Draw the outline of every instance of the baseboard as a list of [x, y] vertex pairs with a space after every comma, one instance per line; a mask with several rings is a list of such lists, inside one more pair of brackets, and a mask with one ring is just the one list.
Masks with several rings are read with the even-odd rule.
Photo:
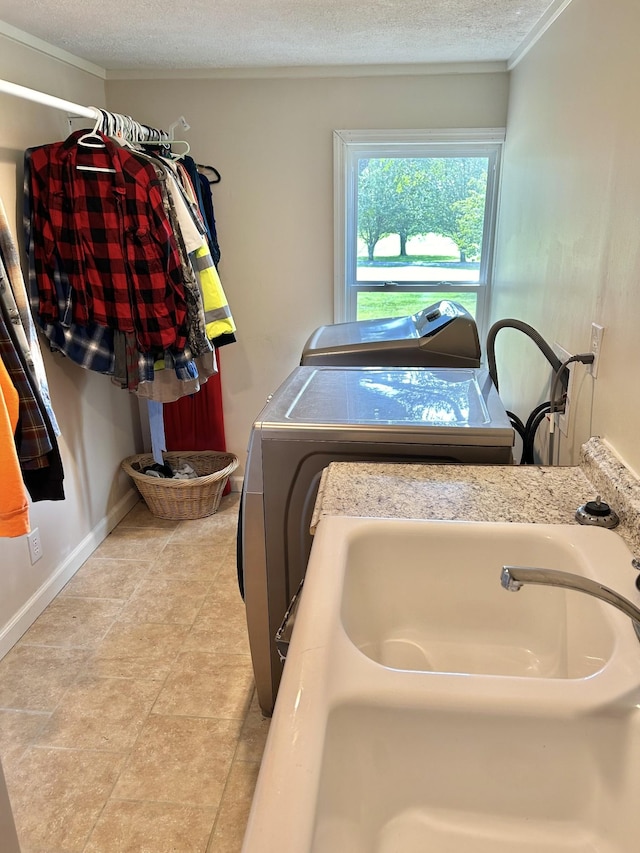
[[28, 600], [5, 626], [0, 631], [0, 659], [7, 653], [27, 630], [107, 536], [136, 504], [141, 499], [136, 489], [130, 489], [107, 514], [95, 526]]

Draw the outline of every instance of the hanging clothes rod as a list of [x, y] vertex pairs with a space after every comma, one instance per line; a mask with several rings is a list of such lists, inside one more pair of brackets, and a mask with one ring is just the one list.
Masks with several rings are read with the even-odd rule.
[[[12, 95], [73, 114], [74, 116], [90, 118], [96, 120], [103, 117], [118, 116], [113, 114], [95, 107], [81, 105], [4, 80], [0, 79], [0, 93]], [[187, 131], [190, 127], [184, 116], [180, 116], [177, 120], [170, 125], [168, 131], [162, 131], [137, 123], [130, 118], [130, 122], [142, 131], [142, 138], [150, 139], [157, 135], [157, 140], [164, 140], [168, 142], [174, 141], [174, 132], [177, 127], [181, 127]]]
[[96, 120], [100, 116], [100, 111], [93, 107], [87, 107], [19, 85], [0, 79], [0, 92], [36, 102], [57, 109]]

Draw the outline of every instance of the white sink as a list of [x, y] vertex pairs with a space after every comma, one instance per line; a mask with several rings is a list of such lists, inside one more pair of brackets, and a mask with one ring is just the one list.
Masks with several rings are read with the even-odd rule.
[[394, 522], [368, 527], [348, 539], [341, 611], [342, 624], [351, 641], [369, 658], [388, 667], [412, 670], [552, 678], [584, 678], [599, 671], [614, 652], [614, 633], [605, 608], [596, 600], [577, 592], [548, 587], [528, 587], [518, 595], [508, 595], [499, 583], [501, 566], [509, 564], [551, 568], [582, 574], [593, 568], [590, 555], [572, 541], [541, 534], [536, 526], [503, 525], [498, 536], [493, 525], [472, 524], [456, 525], [454, 536], [450, 525], [428, 526]]
[[640, 836], [640, 646], [629, 618], [611, 606], [578, 592], [527, 586], [515, 595], [501, 588], [500, 573], [506, 563], [571, 571], [601, 582], [633, 601], [639, 601], [629, 551], [615, 532], [572, 526], [323, 518], [316, 535], [245, 838], [244, 853], [636, 853]]
[[541, 853], [608, 853], [637, 850], [640, 822], [634, 790], [627, 785], [630, 763], [639, 761], [637, 723], [630, 718], [584, 717], [578, 720], [460, 714], [453, 712], [347, 705], [333, 709], [329, 715], [318, 794], [311, 853]]

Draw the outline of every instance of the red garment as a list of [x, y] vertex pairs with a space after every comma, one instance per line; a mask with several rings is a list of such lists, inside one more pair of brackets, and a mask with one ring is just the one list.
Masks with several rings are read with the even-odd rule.
[[[168, 451], [211, 450], [226, 451], [220, 372], [211, 376], [196, 394], [178, 399], [163, 406], [166, 446]], [[228, 481], [223, 494], [230, 493], [230, 485]], [[218, 368], [220, 368], [220, 359], [218, 351]]]
[[[140, 350], [173, 348], [183, 350], [186, 342], [187, 318], [183, 277], [177, 244], [164, 208], [161, 188], [153, 166], [100, 134], [104, 147], [87, 147], [76, 142], [87, 131], [77, 131], [62, 142], [44, 146], [30, 151], [30, 180], [32, 227], [35, 243], [35, 268], [40, 302], [39, 313], [44, 323], [66, 319], [59, 316], [54, 273], [58, 262], [68, 278], [72, 291], [72, 320], [79, 325], [93, 323], [126, 332], [135, 332]], [[105, 169], [109, 171], [82, 170], [82, 166]]]
[[188, 451], [209, 450], [226, 451], [220, 379], [219, 374], [213, 374], [201, 388], [199, 392], [163, 405], [166, 447], [168, 451]]

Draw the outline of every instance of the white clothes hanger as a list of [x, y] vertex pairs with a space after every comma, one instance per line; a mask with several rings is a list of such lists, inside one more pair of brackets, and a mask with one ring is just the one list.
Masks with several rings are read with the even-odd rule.
[[185, 146], [185, 150], [179, 153], [171, 152], [167, 152], [167, 157], [173, 159], [180, 159], [185, 156], [190, 152], [190, 144], [185, 140], [178, 140], [161, 139], [157, 140], [147, 140], [141, 141], [137, 144], [155, 146], [164, 145], [168, 145], [173, 146], [177, 144], [181, 144]]
[[[104, 149], [105, 145], [102, 138], [99, 133], [105, 122], [105, 114], [99, 109], [99, 115], [94, 126], [93, 130], [83, 135], [77, 140], [77, 144], [89, 148], [100, 149]], [[109, 173], [114, 173], [117, 171], [113, 168], [81, 165], [76, 165], [77, 170], [92, 172]]]
[[[104, 122], [104, 116], [100, 110], [99, 115], [95, 123], [93, 130], [84, 134], [77, 140], [77, 144], [92, 148], [105, 148], [104, 144], [99, 134]], [[93, 144], [90, 140], [94, 140]]]
[[190, 145], [187, 141], [183, 140], [172, 140], [171, 146], [178, 144], [183, 144], [185, 147], [185, 151], [178, 153], [172, 152], [173, 159], [181, 159], [185, 156], [190, 153]]
[[[184, 151], [177, 153], [169, 151], [166, 156], [171, 159], [178, 160], [190, 153], [190, 144], [185, 140], [174, 140], [173, 135], [176, 127], [180, 126], [186, 130], [190, 127], [183, 115], [171, 124], [168, 132], [142, 125], [135, 121], [129, 116], [110, 112], [96, 108], [89, 108], [95, 110], [98, 115], [94, 128], [80, 137], [76, 143], [89, 148], [105, 148], [104, 142], [98, 131], [105, 135], [117, 139], [121, 144], [130, 148], [147, 145], [184, 145]], [[115, 173], [116, 169], [79, 165], [78, 169], [86, 171], [105, 172]]]

